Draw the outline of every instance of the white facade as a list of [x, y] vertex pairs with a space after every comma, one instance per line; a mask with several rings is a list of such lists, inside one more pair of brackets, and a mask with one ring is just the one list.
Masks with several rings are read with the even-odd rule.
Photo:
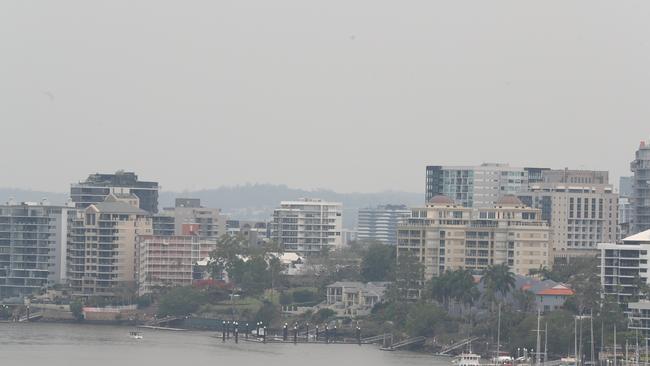
[[317, 199], [302, 199], [295, 201], [282, 201], [280, 207], [274, 210], [272, 226], [272, 238], [282, 245], [286, 252], [295, 252], [304, 255], [318, 255], [326, 248], [330, 250], [338, 250], [342, 245], [342, 203], [327, 202]]
[[603, 291], [603, 295], [612, 296], [620, 303], [626, 303], [638, 292], [638, 285], [637, 280], [648, 284], [648, 268], [650, 267], [648, 263], [650, 248], [650, 230], [648, 230], [626, 238], [620, 244], [612, 243], [602, 243], [597, 246], [600, 251], [601, 284]]
[[21, 203], [9, 202], [5, 205], [0, 206], [0, 299], [10, 297], [30, 295], [50, 285], [64, 283], [66, 279], [66, 252], [68, 215], [75, 211], [73, 207], [49, 205], [46, 200], [40, 203], [25, 202]]
[[502, 196], [516, 194], [523, 192], [527, 189], [529, 182], [529, 170], [540, 170], [536, 168], [527, 168], [511, 167], [507, 164], [485, 163], [478, 166], [427, 166], [426, 197], [427, 201], [437, 195], [445, 195], [464, 207], [487, 208], [492, 207]]
[[388, 245], [396, 245], [397, 241], [397, 229], [398, 225], [404, 223], [410, 217], [411, 212], [406, 206], [386, 205], [373, 208], [360, 209], [358, 213], [358, 229], [357, 240], [365, 240], [378, 241]]

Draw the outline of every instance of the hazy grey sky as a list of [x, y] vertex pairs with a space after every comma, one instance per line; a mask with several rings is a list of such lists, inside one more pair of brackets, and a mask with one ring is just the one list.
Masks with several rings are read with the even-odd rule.
[[425, 164], [476, 164], [485, 161], [509, 162], [513, 165], [605, 169], [615, 177], [626, 173], [640, 139], [650, 139], [650, 1], [333, 1], [280, 0], [234, 1], [46, 1], [8, 0], [0, 2], [0, 186], [66, 191], [69, 184], [97, 171], [134, 170], [144, 179], [158, 179], [166, 190], [197, 189], [250, 182], [283, 183], [296, 187], [368, 192], [389, 189], [423, 191]]

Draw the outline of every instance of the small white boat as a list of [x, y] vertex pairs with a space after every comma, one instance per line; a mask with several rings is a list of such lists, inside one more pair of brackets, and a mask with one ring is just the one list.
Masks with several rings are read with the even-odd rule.
[[560, 364], [566, 366], [573, 366], [577, 365], [577, 362], [575, 357], [567, 356], [569, 357], [564, 357], [560, 359]]
[[460, 366], [480, 366], [480, 355], [472, 353], [471, 354], [471, 350], [470, 353], [463, 353], [458, 356], [457, 365]]
[[133, 331], [129, 333], [130, 338], [139, 340], [144, 338], [141, 332]]

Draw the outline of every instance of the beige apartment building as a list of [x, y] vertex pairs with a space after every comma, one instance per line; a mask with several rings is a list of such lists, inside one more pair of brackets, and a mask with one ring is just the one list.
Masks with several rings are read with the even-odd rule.
[[[138, 238], [138, 291], [139, 295], [150, 293], [156, 288], [174, 286], [187, 286], [192, 284], [193, 278], [193, 267], [197, 262], [209, 257], [211, 252], [217, 247], [217, 238], [201, 238], [193, 229], [185, 230], [182, 236], [163, 236], [143, 235]], [[186, 227], [198, 227], [197, 223]]]
[[424, 208], [413, 208], [411, 218], [398, 228], [398, 257], [406, 252], [412, 252], [425, 265], [425, 275], [427, 279], [440, 274], [447, 270], [466, 269], [481, 271], [489, 266], [504, 263], [508, 265], [514, 273], [525, 275], [532, 269], [543, 267], [551, 267], [549, 236], [549, 227], [541, 218], [541, 210], [528, 207], [513, 195], [507, 195], [499, 199], [492, 208], [469, 208], [455, 203], [451, 198], [440, 195], [432, 198]]
[[549, 223], [551, 230], [551, 241], [552, 255], [555, 261], [569, 262], [571, 258], [585, 256], [594, 256], [598, 254], [598, 243], [605, 242], [615, 242], [618, 238], [617, 230], [618, 220], [618, 194], [614, 193], [612, 185], [608, 181], [608, 172], [604, 171], [574, 170], [551, 170], [543, 172], [543, 181], [531, 184], [528, 192], [518, 196], [525, 204], [542, 210], [542, 219]]
[[182, 235], [183, 226], [187, 224], [198, 224], [198, 235], [205, 238], [217, 238], [227, 234], [226, 216], [222, 214], [220, 209], [214, 208], [207, 208], [202, 206], [200, 199], [182, 198], [177, 198], [174, 207], [164, 208], [162, 213], [153, 216], [154, 235]]
[[115, 296], [116, 292], [131, 291], [136, 290], [136, 238], [140, 235], [152, 235], [152, 223], [150, 214], [138, 207], [139, 203], [137, 197], [131, 194], [120, 196], [110, 193], [103, 202], [92, 204], [83, 210], [78, 211], [71, 221], [68, 239], [68, 279], [74, 295], [86, 297], [98, 296], [107, 297]]

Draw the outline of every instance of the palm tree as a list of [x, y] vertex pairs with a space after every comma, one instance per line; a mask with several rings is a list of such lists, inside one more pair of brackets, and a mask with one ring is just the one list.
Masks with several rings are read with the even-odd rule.
[[492, 307], [497, 300], [497, 294], [504, 298], [515, 286], [516, 281], [514, 275], [506, 264], [500, 264], [498, 265], [491, 265], [485, 270], [481, 281], [484, 284], [486, 292], [486, 297], [490, 300]]
[[471, 306], [478, 297], [478, 292], [471, 272], [467, 270], [459, 269], [458, 270], [445, 272], [439, 276], [431, 279], [428, 284], [427, 288], [428, 292], [427, 294], [429, 298], [436, 300], [448, 311], [450, 311], [452, 303], [457, 304], [462, 312], [466, 306]]

